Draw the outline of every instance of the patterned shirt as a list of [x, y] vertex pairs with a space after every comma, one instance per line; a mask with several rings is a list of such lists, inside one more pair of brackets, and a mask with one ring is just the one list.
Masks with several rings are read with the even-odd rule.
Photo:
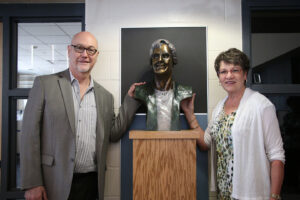
[[216, 143], [217, 161], [217, 181], [218, 195], [218, 199], [223, 200], [227, 200], [231, 199], [232, 189], [233, 167], [234, 156], [233, 151], [233, 145], [231, 132], [231, 128], [233, 124], [236, 113], [237, 112], [233, 112], [228, 115], [225, 113], [223, 109], [218, 118], [216, 122], [213, 126], [211, 134]]
[[91, 78], [90, 84], [81, 100], [80, 93], [79, 83], [77, 79], [76, 80], [70, 71], [71, 78], [72, 90], [75, 116], [76, 144], [75, 169], [73, 170], [77, 173], [84, 173], [94, 171], [96, 171], [96, 126], [97, 116], [95, 99], [94, 88], [94, 83]]

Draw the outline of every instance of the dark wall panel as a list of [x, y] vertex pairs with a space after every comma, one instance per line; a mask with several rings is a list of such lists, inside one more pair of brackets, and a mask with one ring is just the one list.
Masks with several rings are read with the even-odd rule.
[[[153, 80], [153, 75], [150, 63], [149, 51], [152, 43], [154, 41], [161, 38], [166, 39], [175, 45], [177, 51], [178, 63], [174, 68], [173, 71], [174, 80], [183, 85], [188, 85], [193, 87], [193, 91], [196, 93], [195, 108], [195, 113], [207, 113], [207, 62], [206, 39], [206, 27], [171, 27], [167, 28], [122, 28], [121, 33], [121, 98], [123, 100], [131, 84], [135, 82], [144, 81], [148, 82]], [[145, 108], [138, 111], [140, 112], [144, 112]]]

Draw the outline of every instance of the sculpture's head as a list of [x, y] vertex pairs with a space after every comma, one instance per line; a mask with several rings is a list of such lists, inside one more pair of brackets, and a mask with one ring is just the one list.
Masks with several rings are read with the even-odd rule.
[[163, 39], [159, 39], [155, 41], [152, 44], [150, 51], [150, 63], [152, 67], [153, 71], [156, 75], [171, 75], [173, 66], [177, 64], [177, 59], [175, 46], [167, 40]]

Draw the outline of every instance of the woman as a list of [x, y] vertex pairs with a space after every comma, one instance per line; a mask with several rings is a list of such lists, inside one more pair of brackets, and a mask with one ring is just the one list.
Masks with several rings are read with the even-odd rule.
[[183, 110], [191, 128], [197, 130], [200, 136], [197, 143], [202, 150], [207, 150], [212, 146], [216, 150], [217, 182], [218, 199], [269, 199], [275, 200], [280, 199], [280, 192], [284, 174], [284, 163], [285, 159], [282, 140], [276, 115], [274, 106], [268, 99], [259, 93], [245, 87], [249, 67], [249, 61], [246, 55], [238, 49], [232, 48], [220, 54], [215, 61], [215, 69], [221, 85], [228, 95], [225, 99], [221, 100], [213, 111], [212, 118], [205, 132], [200, 128], [198, 123], [194, 114], [194, 101], [195, 95], [191, 98], [182, 102], [181, 106]]

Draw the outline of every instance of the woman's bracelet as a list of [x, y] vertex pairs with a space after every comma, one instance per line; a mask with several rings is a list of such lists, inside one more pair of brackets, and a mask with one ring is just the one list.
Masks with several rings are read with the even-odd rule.
[[193, 119], [188, 123], [192, 124], [192, 122], [196, 120], [196, 118], [194, 114], [193, 117], [194, 115]]
[[[189, 123], [191, 128], [194, 129], [198, 128], [199, 126], [198, 122], [196, 117], [194, 115], [194, 118], [189, 122], [191, 123]], [[195, 120], [197, 124], [196, 126], [192, 128], [192, 125]]]
[[191, 129], [198, 129], [196, 128], [200, 127], [197, 123], [197, 126]]
[[281, 200], [281, 196], [278, 194], [276, 194], [272, 193], [271, 195], [271, 199], [272, 198], [276, 200]]

